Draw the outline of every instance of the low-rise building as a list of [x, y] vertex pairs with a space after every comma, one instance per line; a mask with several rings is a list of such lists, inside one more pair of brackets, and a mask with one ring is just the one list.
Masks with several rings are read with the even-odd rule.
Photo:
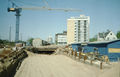
[[96, 52], [96, 48], [98, 52], [101, 56], [104, 55], [104, 56], [107, 55], [108, 56], [110, 61], [118, 61], [118, 58], [120, 58], [120, 40], [115, 40], [113, 41], [106, 41], [92, 42], [87, 43], [89, 44], [84, 45], [81, 43], [73, 43], [72, 46], [73, 50], [74, 50], [78, 51], [81, 46], [83, 50], [82, 51], [83, 53]]
[[113, 31], [107, 30], [107, 32], [98, 33], [97, 41], [106, 41], [117, 40], [117, 39], [116, 35], [112, 32]]
[[57, 33], [55, 36], [55, 41], [56, 45], [66, 45], [67, 43], [67, 31], [63, 31], [63, 33]]
[[33, 39], [32, 43], [33, 47], [37, 47], [42, 46], [42, 40], [39, 38], [35, 38], [37, 39]]
[[49, 36], [47, 39], [47, 41], [48, 43], [53, 44], [53, 40], [52, 36]]
[[33, 39], [32, 43], [33, 47], [37, 47], [47, 45], [48, 45], [50, 44], [46, 41], [39, 38], [34, 38], [36, 39]]

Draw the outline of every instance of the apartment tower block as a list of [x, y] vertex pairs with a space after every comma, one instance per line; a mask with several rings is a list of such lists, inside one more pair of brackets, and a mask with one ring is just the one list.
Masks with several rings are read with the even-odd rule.
[[81, 15], [79, 16], [81, 17], [71, 17], [71, 18], [67, 20], [67, 44], [76, 43], [85, 43], [89, 42], [89, 31], [90, 17], [89, 16]]

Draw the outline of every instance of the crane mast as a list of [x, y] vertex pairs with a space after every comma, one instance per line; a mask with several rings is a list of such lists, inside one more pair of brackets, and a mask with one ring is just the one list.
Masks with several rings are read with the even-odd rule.
[[16, 15], [16, 27], [15, 40], [16, 43], [19, 42], [19, 26], [20, 22], [19, 24], [20, 20], [20, 13], [22, 9], [20, 8], [8, 8], [8, 12], [16, 12], [15, 17]]

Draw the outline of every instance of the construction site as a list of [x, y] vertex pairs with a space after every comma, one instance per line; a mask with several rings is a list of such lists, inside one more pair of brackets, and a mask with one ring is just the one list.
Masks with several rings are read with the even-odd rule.
[[[62, 33], [57, 33], [55, 39], [58, 44], [55, 44], [39, 38], [32, 38], [32, 41], [28, 42], [23, 42], [20, 38], [20, 22], [21, 12], [25, 10], [40, 11], [52, 11], [73, 12], [79, 12], [83, 11], [79, 9], [63, 8], [51, 8], [46, 0], [42, 0], [45, 5], [44, 7], [30, 7], [19, 6], [20, 3], [24, 4], [24, 1], [14, 0], [7, 0], [10, 5], [6, 10], [9, 14], [11, 12], [15, 13], [16, 20], [15, 29], [15, 40], [11, 42], [11, 27], [10, 25], [9, 36], [9, 41], [4, 40], [0, 39], [0, 77], [120, 77], [120, 39], [116, 38], [112, 38], [115, 40], [110, 40], [109, 41], [108, 36], [106, 37], [108, 40], [90, 42], [89, 39], [89, 31], [88, 26], [90, 21], [89, 20], [89, 16], [79, 15], [81, 16], [77, 18], [73, 17], [67, 20], [68, 27], [67, 25], [67, 31], [64, 31], [62, 35]], [[111, 38], [113, 34], [111, 31], [110, 30], [108, 34]], [[62, 39], [62, 41], [58, 41], [61, 37]], [[66, 42], [66, 40], [67, 39], [70, 42]], [[83, 37], [82, 33], [83, 34], [85, 35]], [[65, 45], [60, 45], [60, 44], [64, 44]], [[65, 37], [66, 39], [64, 40], [63, 40]], [[77, 32], [78, 31], [78, 33], [74, 33]], [[78, 38], [78, 39], [75, 38], [79, 37]], [[32, 35], [32, 30], [31, 33]], [[59, 35], [61, 36], [60, 38]], [[74, 37], [71, 36], [73, 35]]]
[[[108, 58], [91, 57], [93, 56], [91, 55], [96, 56], [95, 54], [93, 55], [92, 53], [90, 54], [87, 53], [87, 54], [81, 52], [77, 53], [78, 52], [71, 50], [73, 49], [67, 46], [65, 47], [49, 46], [45, 46], [43, 47], [38, 48], [28, 47], [24, 48], [20, 48], [15, 51], [12, 50], [14, 49], [8, 48], [4, 49], [2, 54], [1, 52], [0, 56], [1, 60], [0, 61], [0, 77], [24, 77], [22, 76], [29, 77], [66, 77], [80, 77], [78, 76], [87, 77], [119, 77], [120, 75], [120, 66], [119, 61], [117, 62], [112, 62], [108, 61]], [[90, 57], [92, 58], [94, 59], [90, 59]], [[49, 50], [46, 50], [47, 49]]]

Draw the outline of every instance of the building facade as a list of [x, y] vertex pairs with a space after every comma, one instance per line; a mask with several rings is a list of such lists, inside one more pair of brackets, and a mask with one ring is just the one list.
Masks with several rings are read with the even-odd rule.
[[52, 36], [49, 36], [47, 39], [47, 41], [48, 43], [53, 44], [53, 40]]
[[57, 33], [55, 36], [55, 41], [56, 45], [66, 45], [67, 43], [67, 32], [65, 31], [62, 32], [64, 33]]
[[49, 45], [51, 44], [46, 41], [39, 38], [34, 38], [32, 42], [33, 47], [38, 47], [48, 45]]
[[32, 43], [33, 47], [37, 47], [42, 46], [42, 39], [38, 38], [34, 38], [36, 39], [33, 39]]
[[72, 44], [72, 46], [73, 50], [77, 50], [78, 52], [78, 48], [81, 47], [83, 48], [83, 53], [95, 52], [95, 49], [97, 49], [97, 51], [98, 51], [100, 55], [107, 55], [108, 56], [110, 61], [118, 61], [118, 58], [120, 58], [120, 40], [115, 40], [113, 41], [106, 41], [102, 42], [104, 41], [96, 42], [90, 42], [86, 45], [82, 45], [81, 43]]
[[89, 16], [81, 15], [79, 16], [81, 17], [71, 17], [71, 18], [67, 20], [67, 44], [76, 43], [84, 43], [89, 42], [89, 31], [90, 17]]
[[113, 31], [107, 30], [107, 32], [98, 33], [97, 41], [106, 41], [117, 40], [117, 39], [116, 35], [112, 32]]

